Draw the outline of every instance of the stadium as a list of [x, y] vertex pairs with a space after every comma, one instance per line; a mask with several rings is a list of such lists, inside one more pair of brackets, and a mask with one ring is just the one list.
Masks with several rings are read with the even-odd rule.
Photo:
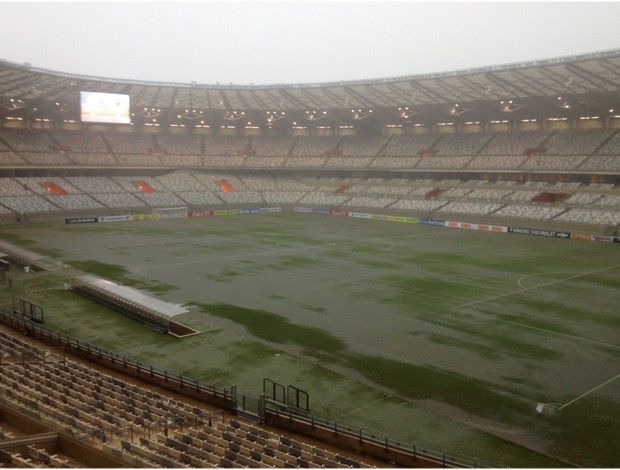
[[618, 295], [620, 260], [620, 49], [595, 53], [441, 73], [354, 81], [284, 85], [219, 85], [167, 83], [82, 76], [0, 60], [0, 354], [0, 466], [7, 467], [515, 467], [617, 467], [620, 402]]

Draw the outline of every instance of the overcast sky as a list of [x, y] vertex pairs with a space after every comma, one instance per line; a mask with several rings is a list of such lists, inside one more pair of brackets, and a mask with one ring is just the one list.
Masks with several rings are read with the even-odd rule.
[[201, 84], [288, 84], [370, 79], [459, 70], [466, 68], [526, 61], [620, 48], [620, 2], [529, 2], [322, 1], [121, 1], [24, 2], [0, 0], [0, 58], [56, 71], [100, 77], [183, 83], [197, 82]]

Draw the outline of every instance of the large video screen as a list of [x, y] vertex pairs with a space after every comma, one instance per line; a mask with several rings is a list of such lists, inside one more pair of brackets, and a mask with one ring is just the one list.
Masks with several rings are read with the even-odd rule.
[[116, 123], [127, 124], [131, 123], [130, 112], [130, 99], [129, 95], [124, 94], [102, 93], [100, 92], [80, 91], [81, 115], [82, 122], [105, 123]]

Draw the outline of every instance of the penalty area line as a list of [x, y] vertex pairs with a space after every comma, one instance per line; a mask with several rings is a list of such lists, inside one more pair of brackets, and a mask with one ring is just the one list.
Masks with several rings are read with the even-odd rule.
[[592, 393], [607, 385], [613, 381], [619, 378], [620, 378], [620, 374], [619, 374], [589, 390], [581, 395], [566, 403], [557, 408], [557, 412], [583, 398]]
[[[493, 316], [476, 312], [468, 312], [467, 314], [490, 320], [513, 325], [520, 327], [578, 340], [584, 342], [595, 344], [614, 349], [620, 349], [620, 346], [613, 344], [578, 336], [542, 328]], [[569, 280], [597, 273], [614, 269], [620, 267], [620, 263], [612, 266], [579, 274], [565, 278], [545, 283], [540, 285], [522, 289], [467, 303], [452, 307], [451, 310], [457, 310], [461, 308], [486, 302], [524, 292], [555, 284]]]
[[547, 406], [550, 409], [555, 412], [561, 411], [568, 406], [595, 392], [599, 389], [619, 378], [620, 374], [619, 374], [602, 383], [573, 399], [561, 405], [558, 403], [539, 403], [535, 410], [542, 414], [543, 407]]
[[596, 270], [578, 274], [565, 278], [547, 282], [539, 285], [512, 291], [494, 296], [462, 304], [451, 308], [453, 310], [459, 309], [465, 307], [482, 303], [505, 297], [545, 287], [563, 282], [585, 276], [614, 269], [620, 267], [620, 263], [616, 265]]

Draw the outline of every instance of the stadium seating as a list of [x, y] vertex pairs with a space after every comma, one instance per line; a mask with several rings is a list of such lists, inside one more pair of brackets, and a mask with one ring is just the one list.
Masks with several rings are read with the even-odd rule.
[[160, 156], [161, 165], [167, 167], [171, 167], [175, 168], [180, 167], [203, 167], [203, 157], [199, 155], [168, 154]]
[[[78, 437], [85, 443], [99, 441], [99, 445], [122, 453], [123, 459], [135, 466], [182, 468], [187, 467], [212, 468], [233, 467], [262, 468], [267, 466], [281, 468], [317, 467], [346, 468], [371, 467], [363, 461], [287, 437], [237, 417], [225, 421], [220, 414], [217, 418], [209, 411], [104, 373], [87, 365], [67, 359], [58, 362], [44, 351], [0, 331], [0, 351], [3, 363], [3, 373], [0, 377], [0, 392], [5, 398], [5, 402], [36, 414], [44, 424]], [[0, 461], [15, 467], [71, 467], [76, 466], [66, 458], [53, 454], [30, 444], [25, 451], [4, 453], [0, 457]], [[0, 439], [13, 437], [0, 429]]]
[[594, 152], [607, 140], [616, 132], [612, 130], [580, 130], [568, 132], [558, 132], [554, 134], [545, 142], [546, 154], [551, 155], [589, 155]]
[[419, 135], [405, 135], [393, 136], [386, 145], [382, 153], [383, 155], [396, 157], [401, 156], [409, 157], [410, 156], [416, 156], [424, 150], [430, 149], [439, 138], [439, 136], [428, 134], [423, 134]]
[[71, 153], [100, 154], [106, 153], [108, 149], [101, 133], [91, 132], [86, 131], [80, 132], [58, 130], [54, 130], [50, 132], [52, 138], [59, 146], [68, 148]]
[[335, 169], [344, 168], [364, 168], [369, 166], [372, 160], [373, 159], [369, 157], [365, 158], [361, 157], [332, 157], [327, 159], [323, 165], [323, 167], [327, 169], [331, 168]]
[[[589, 187], [565, 183], [550, 185], [544, 181], [529, 182], [506, 179], [496, 181], [442, 177], [442, 172], [467, 171], [497, 171], [543, 173], [594, 171], [611, 174], [620, 171], [620, 133], [612, 130], [540, 131], [488, 133], [352, 136], [245, 136], [154, 134], [52, 130], [32, 132], [0, 128], [0, 165], [18, 168], [22, 166], [49, 167], [80, 165], [85, 167], [168, 168], [167, 172], [154, 176], [67, 176], [0, 178], [0, 212], [4, 220], [11, 214], [66, 214], [72, 211], [147, 210], [158, 207], [193, 207], [200, 209], [230, 205], [296, 205], [378, 209], [440, 215], [449, 211], [475, 216], [476, 207], [485, 215], [590, 224], [593, 219], [604, 225], [611, 220], [609, 216], [587, 217], [585, 209], [589, 207], [612, 211], [620, 206], [614, 184]], [[436, 173], [435, 178], [415, 179], [415, 172], [408, 178], [374, 178], [286, 176], [256, 172], [273, 168], [339, 170], [411, 170]], [[537, 207], [531, 202], [544, 191], [568, 196], [555, 201], [555, 209]], [[220, 181], [225, 181], [233, 192], [223, 192]], [[424, 199], [433, 191], [437, 191], [436, 200]]]
[[498, 133], [491, 139], [480, 153], [479, 155], [496, 157], [497, 156], [508, 156], [525, 155], [528, 149], [539, 148], [551, 132], [546, 131], [531, 131], [518, 133], [508, 132]]
[[418, 164], [417, 168], [422, 169], [439, 169], [443, 170], [464, 168], [472, 158], [468, 156], [432, 156], [430, 157], [421, 159], [420, 163]]
[[238, 155], [246, 149], [247, 139], [246, 137], [238, 136], [228, 136], [210, 135], [204, 137], [204, 153], [208, 156], [233, 156]]
[[328, 136], [324, 137], [316, 136], [300, 136], [292, 152], [293, 156], [311, 157], [312, 156], [323, 156], [328, 152], [336, 148], [337, 145], [341, 138], [336, 136]]
[[616, 225], [620, 224], [620, 212], [617, 210], [608, 210], [596, 208], [572, 208], [561, 214], [555, 219], [559, 221], [605, 225]]
[[392, 169], [396, 170], [401, 169], [412, 169], [416, 167], [422, 159], [419, 157], [394, 157], [382, 156], [374, 159], [371, 163], [370, 167], [377, 169]]
[[110, 208], [119, 209], [126, 209], [143, 207], [145, 203], [132, 194], [128, 193], [101, 193], [103, 194], [93, 193], [92, 197], [98, 201], [103, 205]]
[[149, 150], [156, 146], [152, 137], [154, 136], [134, 133], [106, 132], [105, 138], [114, 154], [147, 154]]
[[620, 173], [620, 159], [618, 156], [620, 152], [618, 152], [614, 155], [593, 155], [584, 161], [578, 169], [586, 171], [598, 171], [615, 174]]
[[321, 167], [327, 161], [327, 157], [292, 157], [286, 160], [286, 166], [289, 167], [309, 168], [316, 167]]
[[342, 143], [339, 148], [345, 156], [377, 156], [387, 142], [388, 138], [383, 136], [371, 136], [367, 137], [361, 136], [359, 137], [347, 137]]
[[373, 208], [379, 208], [383, 209], [388, 207], [395, 203], [398, 199], [393, 197], [391, 198], [386, 197], [364, 196], [358, 196], [354, 197], [343, 203], [343, 207]]
[[554, 171], [571, 170], [575, 169], [581, 165], [587, 157], [584, 155], [564, 155], [560, 156], [546, 155], [537, 155], [537, 156], [526, 159], [522, 165], [520, 165], [520, 169], [531, 171]]
[[24, 196], [30, 194], [29, 189], [21, 183], [14, 179], [8, 178], [0, 178], [0, 196]]
[[70, 152], [70, 158], [73, 163], [77, 165], [92, 166], [101, 166], [108, 167], [117, 165], [117, 161], [113, 155], [109, 153], [90, 153]]
[[244, 164], [245, 168], [276, 168], [284, 166], [287, 157], [270, 157], [252, 156], [246, 158]]
[[263, 136], [255, 138], [254, 147], [257, 156], [288, 156], [290, 153], [297, 139], [295, 137], [283, 136]]
[[161, 184], [167, 191], [203, 191], [206, 189], [205, 185], [194, 177], [192, 173], [184, 170], [180, 170], [156, 177], [155, 180]]
[[489, 215], [496, 211], [503, 206], [501, 203], [487, 203], [468, 201], [454, 201], [441, 207], [437, 212], [438, 214], [445, 213], [466, 214], [473, 215]]
[[489, 156], [485, 155], [480, 155], [471, 159], [467, 164], [467, 169], [478, 170], [509, 170], [519, 168], [526, 159], [527, 157], [520, 155], [493, 155]]
[[59, 211], [59, 207], [51, 203], [47, 200], [40, 196], [34, 195], [29, 196], [7, 196], [2, 198], [2, 205], [19, 214], [35, 214], [39, 213]]
[[223, 192], [218, 195], [219, 197], [229, 204], [249, 204], [253, 206], [259, 205], [260, 206], [266, 204], [260, 192], [256, 191], [236, 191], [231, 193], [225, 193]]
[[157, 136], [159, 147], [166, 150], [167, 155], [181, 155], [184, 157], [191, 156], [202, 155], [202, 139], [198, 136], [175, 135], [167, 134], [161, 134]]
[[409, 211], [413, 211], [415, 214], [419, 214], [421, 212], [426, 213], [434, 211], [445, 205], [447, 201], [432, 200], [412, 198], [404, 198], [394, 203], [391, 207], [395, 209], [400, 209]]
[[160, 166], [162, 165], [161, 160], [161, 155], [157, 154], [148, 154], [145, 153], [141, 154], [116, 154], [115, 158], [119, 165], [131, 167], [139, 167]]
[[552, 218], [558, 215], [565, 210], [564, 208], [555, 206], [523, 204], [509, 204], [496, 211], [493, 215], [504, 217], [527, 219], [534, 219], [543, 220]]
[[436, 155], [450, 155], [454, 156], [467, 155], [476, 155], [492, 137], [492, 134], [482, 133], [471, 133], [469, 134], [449, 134], [442, 137], [435, 146], [436, 151]]
[[6, 146], [15, 151], [20, 152], [48, 152], [53, 148], [55, 144], [48, 134], [44, 132], [31, 132], [26, 130], [6, 129], [1, 129], [0, 138], [7, 144]]
[[21, 153], [22, 157], [29, 165], [36, 166], [66, 166], [72, 163], [69, 157], [65, 153], [51, 152], [37, 152], [23, 151]]

